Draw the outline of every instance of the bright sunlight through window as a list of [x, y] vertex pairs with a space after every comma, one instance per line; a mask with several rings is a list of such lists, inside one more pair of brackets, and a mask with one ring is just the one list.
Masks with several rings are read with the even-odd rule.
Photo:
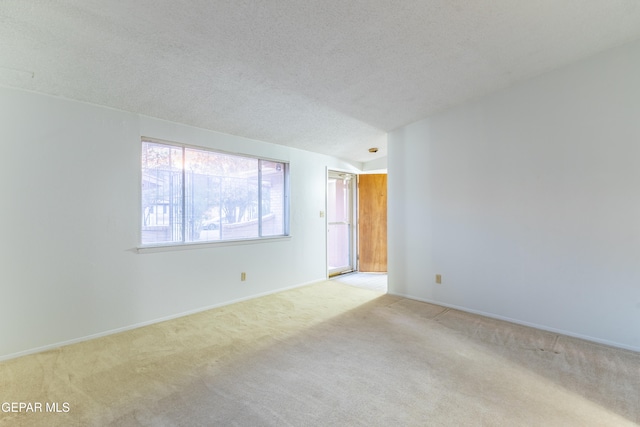
[[288, 235], [288, 163], [229, 154], [148, 140], [142, 140], [142, 207], [141, 245], [166, 245], [252, 239]]

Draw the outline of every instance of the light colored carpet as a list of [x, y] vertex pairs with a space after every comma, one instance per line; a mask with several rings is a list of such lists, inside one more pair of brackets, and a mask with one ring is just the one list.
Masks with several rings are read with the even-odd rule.
[[387, 292], [387, 273], [364, 273], [358, 272], [356, 273], [350, 273], [337, 276], [331, 279], [340, 283], [372, 290], [378, 291], [383, 293]]
[[329, 281], [126, 332], [0, 363], [0, 401], [6, 402], [49, 402], [68, 403], [69, 412], [0, 413], [0, 426], [104, 426], [390, 426], [619, 426], [640, 424], [640, 354], [608, 347]]

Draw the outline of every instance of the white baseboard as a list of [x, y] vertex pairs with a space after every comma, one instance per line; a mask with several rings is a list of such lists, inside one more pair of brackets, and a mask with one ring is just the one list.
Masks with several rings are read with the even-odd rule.
[[608, 346], [636, 352], [640, 352], [640, 347], [631, 346], [616, 342], [602, 339], [565, 330], [559, 329], [511, 318], [495, 314], [460, 306], [445, 303], [438, 301], [398, 293], [388, 292], [389, 295], [401, 297], [445, 307], [465, 312], [512, 323], [558, 334], [572, 337]]
[[225, 306], [293, 289], [324, 281], [327, 279], [322, 278], [303, 283], [256, 294], [195, 309], [184, 312], [126, 326], [60, 342], [50, 344], [22, 351], [0, 356], [0, 362], [24, 356], [38, 353], [62, 347], [127, 331], [174, 319]]

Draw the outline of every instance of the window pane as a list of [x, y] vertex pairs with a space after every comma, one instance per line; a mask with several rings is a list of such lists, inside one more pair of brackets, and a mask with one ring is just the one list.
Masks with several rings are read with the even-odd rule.
[[186, 241], [211, 241], [220, 240], [221, 220], [221, 206], [220, 202], [221, 194], [221, 175], [223, 171], [221, 163], [217, 160], [218, 154], [203, 150], [185, 149], [185, 214], [187, 226]]
[[284, 213], [285, 201], [285, 166], [283, 163], [264, 160], [260, 162], [261, 166], [262, 190], [262, 236], [268, 236], [283, 235], [284, 231], [285, 211]]
[[328, 198], [335, 202], [328, 205], [327, 218], [328, 222], [349, 222], [350, 215], [349, 206], [350, 194], [349, 196], [350, 184], [350, 178], [347, 177], [343, 179], [330, 178], [328, 184]]
[[223, 233], [223, 239], [237, 239], [259, 237], [258, 228], [258, 159], [225, 156], [228, 170], [222, 184], [222, 209], [224, 218]]
[[188, 177], [186, 185], [187, 241], [229, 240], [259, 237], [258, 230], [258, 159], [241, 157], [194, 149], [186, 149], [185, 172]]
[[342, 270], [351, 266], [351, 259], [349, 251], [350, 247], [350, 242], [351, 224], [328, 224], [328, 270]]
[[142, 149], [142, 244], [149, 244], [182, 241], [182, 148], [147, 142], [143, 142]]

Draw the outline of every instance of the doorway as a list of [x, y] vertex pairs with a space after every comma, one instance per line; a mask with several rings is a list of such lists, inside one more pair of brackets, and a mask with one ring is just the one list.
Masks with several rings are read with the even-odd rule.
[[354, 226], [355, 220], [356, 188], [357, 177], [355, 174], [333, 171], [328, 171], [327, 196], [327, 268], [329, 277], [357, 270], [356, 257], [356, 230]]

